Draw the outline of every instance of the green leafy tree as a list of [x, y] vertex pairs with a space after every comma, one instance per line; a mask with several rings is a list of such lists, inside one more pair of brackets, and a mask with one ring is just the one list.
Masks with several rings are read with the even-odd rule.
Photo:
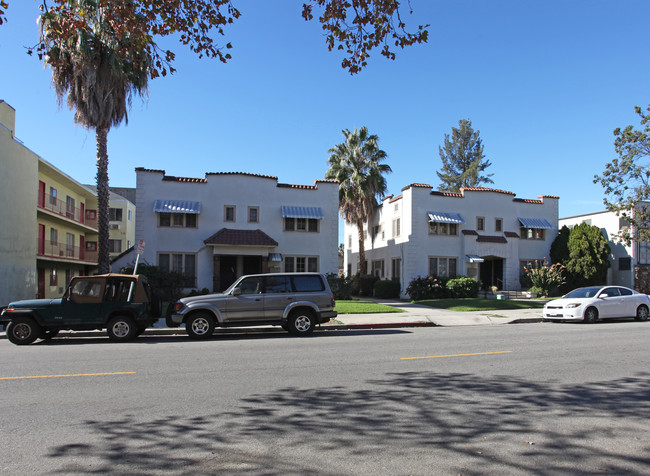
[[386, 152], [379, 148], [377, 135], [369, 135], [367, 127], [363, 127], [359, 130], [355, 129], [352, 133], [346, 129], [342, 131], [346, 141], [335, 146], [329, 150], [330, 156], [328, 160], [329, 168], [326, 174], [326, 179], [333, 179], [339, 181], [339, 205], [341, 216], [348, 224], [356, 225], [358, 233], [360, 268], [362, 275], [367, 272], [364, 241], [363, 225], [373, 217], [378, 197], [383, 198], [387, 189], [385, 174], [392, 171], [389, 165], [381, 163], [387, 156]]
[[644, 113], [640, 107], [636, 105], [635, 110], [640, 117], [642, 129], [638, 130], [631, 125], [622, 130], [618, 128], [614, 130], [615, 139], [614, 144], [618, 157], [608, 163], [602, 175], [594, 177], [594, 183], [599, 183], [603, 186], [606, 197], [604, 202], [607, 209], [626, 219], [631, 226], [623, 229], [618, 238], [629, 246], [633, 240], [640, 241], [650, 241], [650, 205], [644, 202], [650, 199], [650, 105]]
[[571, 229], [568, 242], [569, 258], [565, 265], [573, 280], [574, 286], [582, 286], [596, 284], [602, 284], [606, 282], [608, 268], [610, 267], [609, 259], [611, 252], [609, 244], [599, 227], [590, 225], [586, 223], [581, 223]]
[[440, 191], [459, 192], [462, 187], [477, 187], [483, 184], [494, 183], [490, 178], [493, 174], [482, 174], [491, 164], [488, 160], [484, 160], [483, 145], [478, 130], [473, 131], [471, 120], [467, 119], [460, 119], [458, 128], [452, 127], [451, 137], [446, 133], [444, 137], [444, 146], [439, 148], [439, 152], [442, 163], [442, 169], [437, 174], [442, 183], [438, 188]]
[[565, 224], [560, 230], [558, 234], [554, 240], [551, 245], [550, 252], [550, 258], [553, 263], [567, 263], [570, 256], [568, 244], [571, 231]]

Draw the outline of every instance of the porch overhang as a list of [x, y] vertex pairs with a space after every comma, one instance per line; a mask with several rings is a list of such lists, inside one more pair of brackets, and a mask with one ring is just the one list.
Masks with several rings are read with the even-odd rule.
[[245, 230], [223, 228], [205, 240], [204, 244], [211, 246], [243, 246], [269, 248], [275, 248], [279, 243], [262, 231], [258, 229], [254, 230]]

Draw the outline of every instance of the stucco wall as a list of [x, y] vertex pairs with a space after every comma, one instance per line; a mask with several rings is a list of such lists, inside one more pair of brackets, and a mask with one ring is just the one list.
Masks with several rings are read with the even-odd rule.
[[34, 298], [37, 291], [36, 275], [37, 231], [36, 219], [37, 185], [35, 181], [38, 171], [38, 156], [13, 138], [11, 129], [14, 125], [14, 110], [4, 102], [0, 102], [0, 120], [4, 121], [0, 126], [0, 171], [0, 195], [3, 206], [1, 214], [3, 226], [0, 226], [0, 296], [0, 307], [13, 300]]

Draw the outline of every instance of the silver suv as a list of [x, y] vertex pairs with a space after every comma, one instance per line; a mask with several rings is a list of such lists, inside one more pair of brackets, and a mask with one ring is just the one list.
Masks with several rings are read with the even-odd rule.
[[216, 326], [232, 327], [271, 325], [280, 325], [292, 335], [306, 336], [312, 333], [316, 324], [323, 323], [338, 315], [334, 309], [335, 301], [327, 281], [323, 275], [316, 273], [281, 273], [242, 276], [223, 293], [182, 298], [176, 302], [167, 324], [177, 327], [184, 323], [189, 337], [196, 339], [206, 338], [212, 335]]

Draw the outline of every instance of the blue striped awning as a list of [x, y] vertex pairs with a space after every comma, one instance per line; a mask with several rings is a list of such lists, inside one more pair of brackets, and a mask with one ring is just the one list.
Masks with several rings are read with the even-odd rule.
[[200, 214], [201, 202], [189, 201], [167, 200], [155, 200], [154, 205], [154, 212], [167, 213], [177, 213], [196, 214]]
[[535, 218], [524, 218], [518, 217], [519, 221], [524, 228], [539, 229], [552, 229], [552, 225], [545, 219]]
[[483, 263], [484, 261], [484, 259], [477, 255], [466, 255], [467, 261], [467, 262], [472, 263]]
[[283, 218], [297, 218], [320, 219], [324, 219], [324, 214], [322, 208], [316, 207], [302, 207], [286, 206], [282, 206], [281, 209]]
[[278, 253], [269, 253], [268, 258], [269, 256], [269, 261], [274, 262], [281, 262], [283, 261], [282, 254]]
[[441, 212], [436, 212], [428, 211], [429, 222], [444, 223], [464, 224], [465, 222], [461, 215], [457, 213]]

